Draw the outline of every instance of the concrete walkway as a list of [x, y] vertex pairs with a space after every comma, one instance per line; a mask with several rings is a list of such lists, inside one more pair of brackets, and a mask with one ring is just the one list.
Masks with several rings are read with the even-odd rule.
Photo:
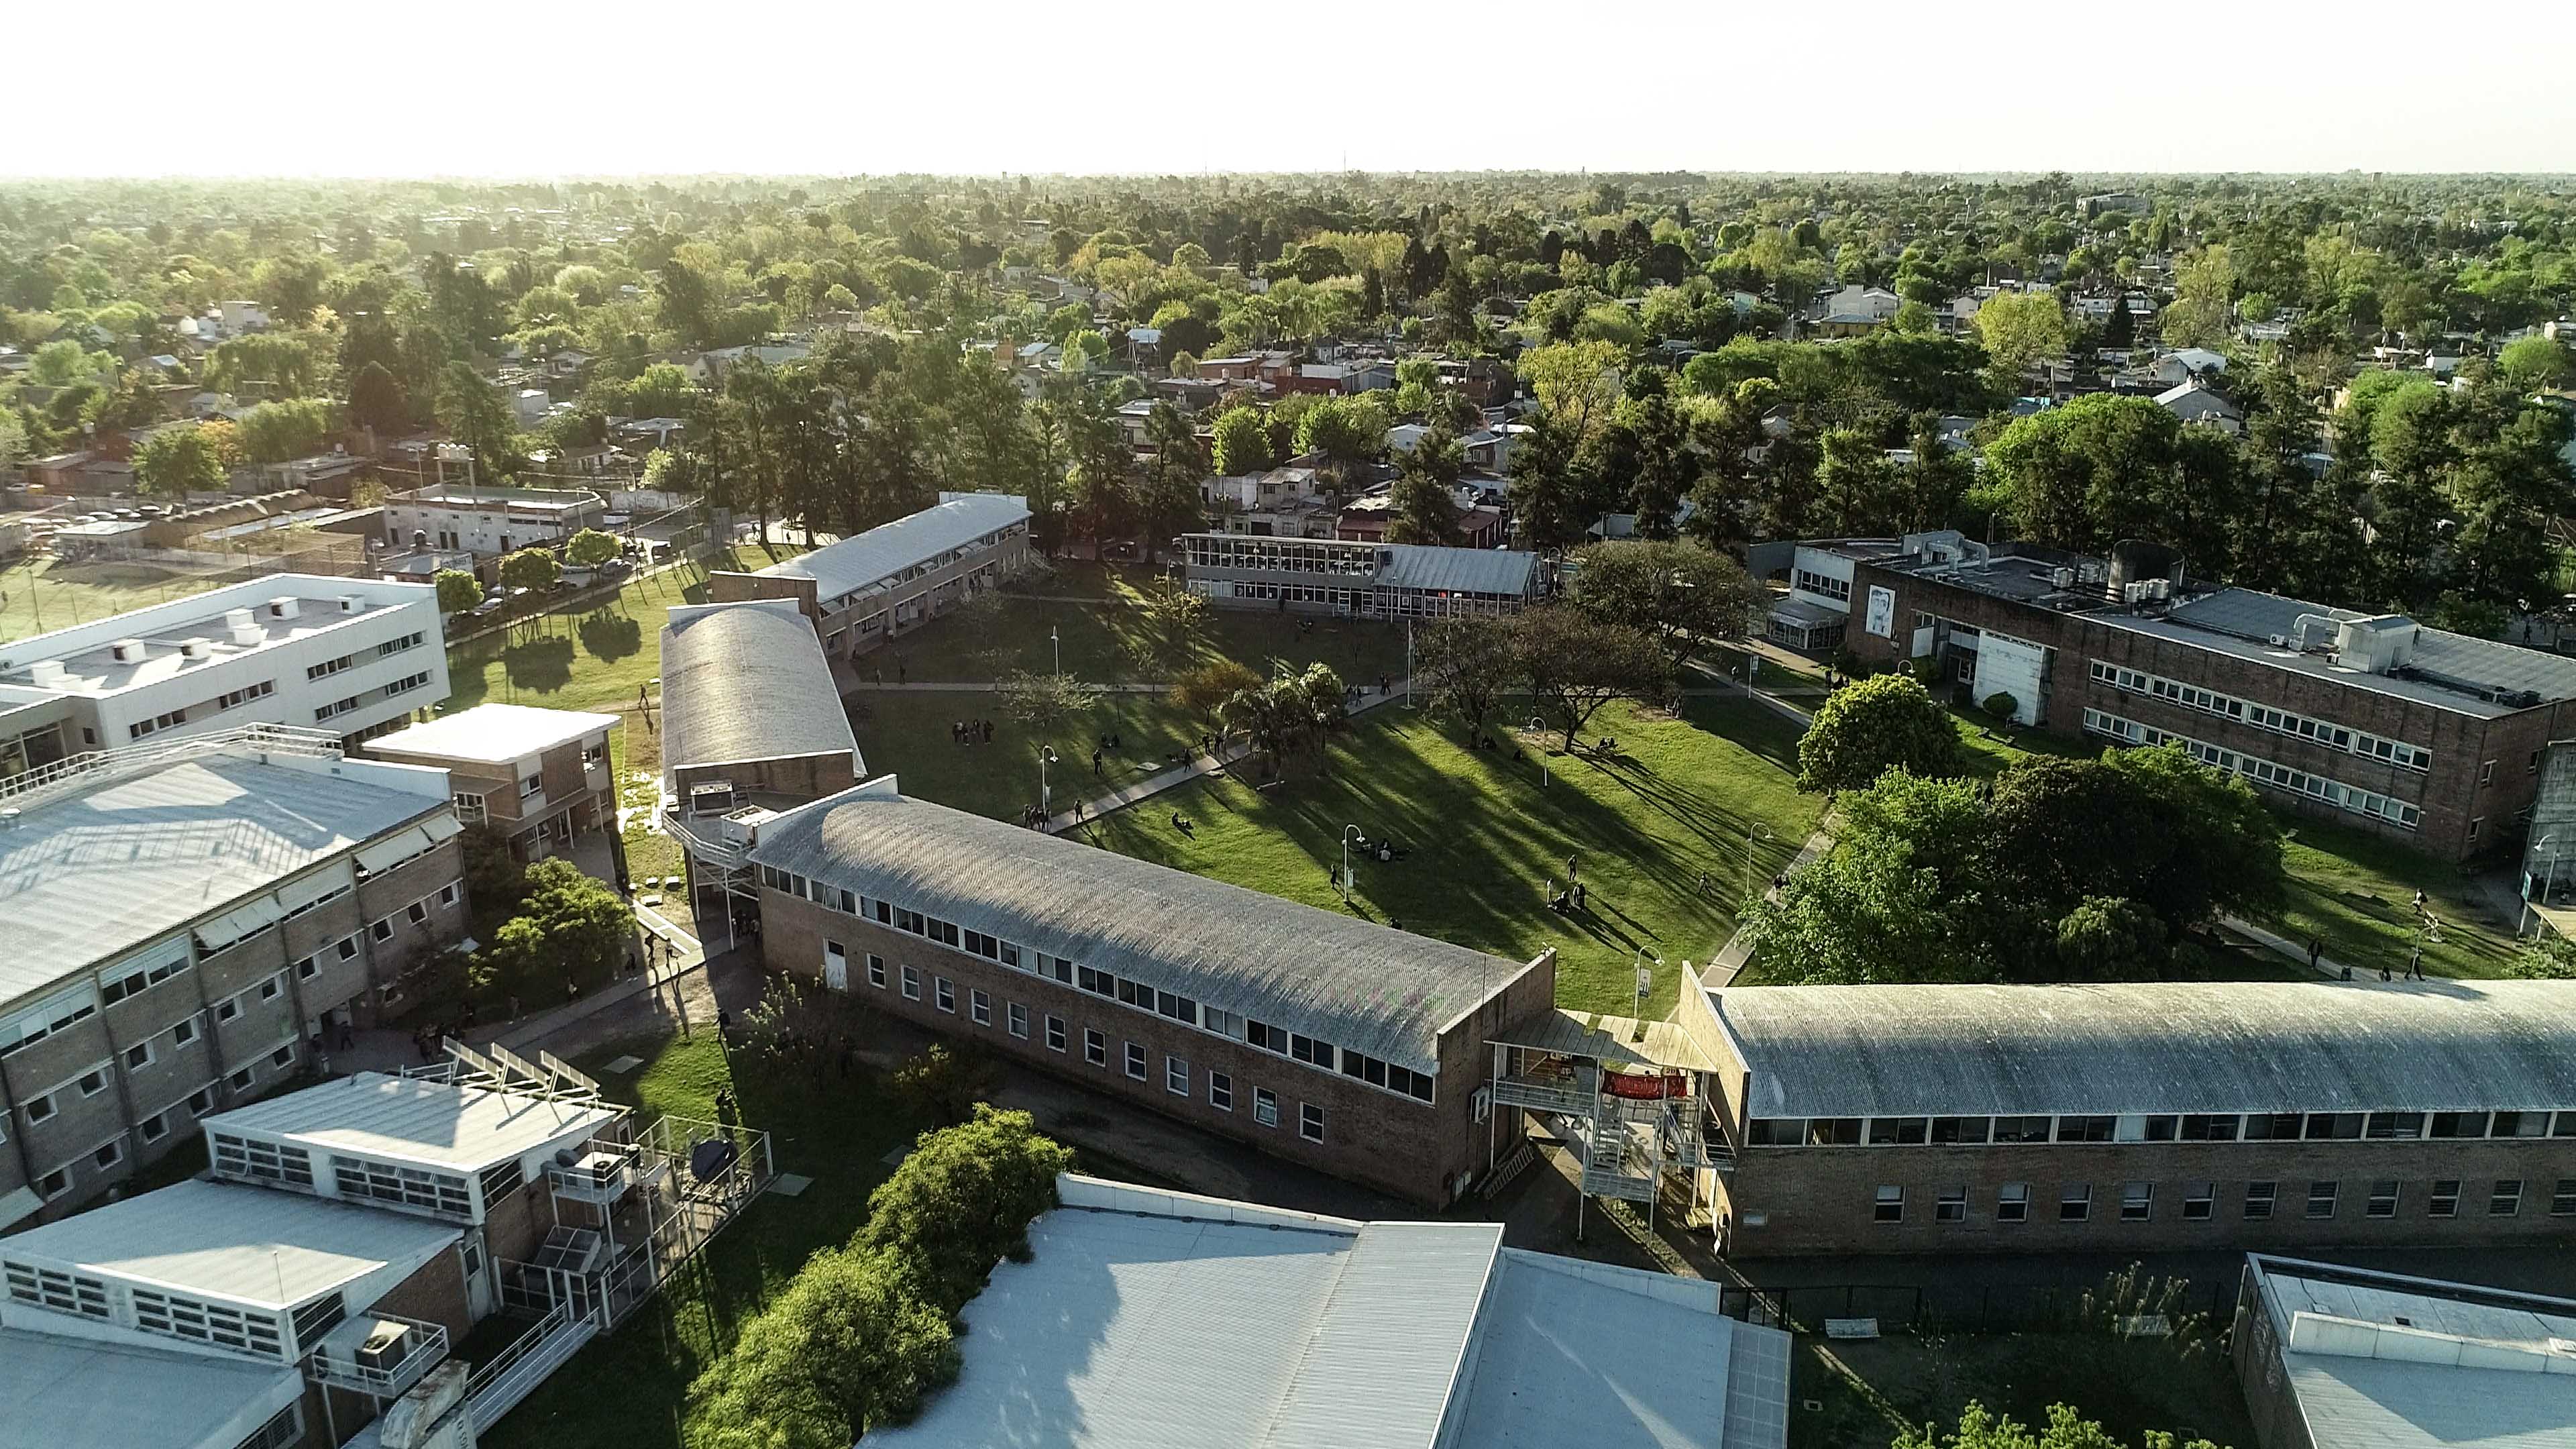
[[[1188, 763], [1170, 767], [1048, 817], [1044, 828], [1051, 835], [1231, 767], [1253, 753], [1248, 745], [1227, 743], [1215, 755], [1199, 753]], [[1347, 709], [1351, 717], [1410, 697], [1410, 680], [1398, 680], [1386, 691], [1366, 695]]]
[[[1740, 924], [1701, 971], [1700, 980], [1703, 987], [1720, 988], [1730, 985], [1749, 959], [1751, 949]], [[1832, 834], [1821, 822], [1785, 868], [1783, 874], [1793, 874], [1810, 864], [1831, 847]], [[1777, 889], [1765, 890], [1765, 899], [1777, 896]]]
[[[2233, 915], [2222, 915], [2219, 923], [2226, 930], [2305, 967], [2310, 963], [2306, 943], [2292, 940]], [[2321, 955], [2314, 968], [2319, 977], [2331, 980], [2351, 979], [2360, 980], [2377, 975], [2383, 969], [2390, 973], [2389, 979], [2406, 979], [2403, 961], [2380, 966], [2358, 967]]]

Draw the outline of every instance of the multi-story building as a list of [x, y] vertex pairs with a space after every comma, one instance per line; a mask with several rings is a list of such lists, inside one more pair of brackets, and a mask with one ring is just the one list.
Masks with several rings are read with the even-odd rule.
[[811, 620], [828, 656], [853, 658], [917, 627], [974, 594], [997, 586], [1027, 565], [1030, 513], [1025, 498], [1004, 494], [944, 492], [937, 505], [750, 574], [717, 571], [709, 576], [708, 601], [790, 600]]
[[405, 975], [466, 934], [468, 915], [448, 779], [442, 770], [344, 758], [336, 742], [316, 732], [260, 727], [89, 755], [0, 785], [0, 869], [9, 948], [0, 968], [0, 1225], [61, 1212], [171, 1151], [201, 1117], [267, 1092], [308, 1065], [310, 1043], [341, 1023], [369, 1024], [401, 1000]]
[[2131, 744], [2178, 743], [2204, 762], [2247, 779], [2269, 799], [2368, 828], [2447, 860], [2520, 846], [2550, 743], [2576, 730], [2576, 659], [2432, 628], [2400, 615], [2372, 615], [2192, 580], [2175, 554], [2150, 545], [2124, 544], [2106, 561], [2023, 544], [1982, 545], [1953, 534], [1913, 535], [1873, 557], [1852, 558], [1845, 645], [1875, 664], [1924, 661], [1980, 704], [2008, 695], [2014, 720], [2062, 735]]
[[322, 729], [353, 742], [394, 727], [448, 694], [449, 681], [434, 587], [396, 582], [287, 574], [270, 576], [0, 645], [0, 773], [33, 768], [87, 751], [123, 748], [145, 740], [267, 723]]
[[464, 825], [487, 824], [508, 839], [520, 860], [532, 860], [564, 851], [580, 833], [616, 829], [616, 794], [610, 752], [610, 733], [620, 722], [617, 716], [488, 702], [459, 713], [377, 737], [365, 747], [369, 757], [446, 770], [457, 818]]
[[1681, 1023], [1717, 1062], [1714, 1109], [1733, 1151], [1731, 1170], [1716, 1176], [1719, 1232], [1726, 1251], [1743, 1256], [2566, 1244], [2576, 1241], [2576, 982], [2302, 982], [1760, 987], [1685, 993]]
[[902, 796], [888, 776], [798, 809], [745, 822], [759, 881], [761, 945], [767, 964], [857, 995], [893, 1016], [980, 1043], [1002, 1054], [1294, 1161], [1434, 1207], [1455, 1199], [1489, 1164], [1486, 1041], [1503, 1022], [1550, 1011], [1556, 971], [1553, 951], [1523, 964]]
[[1550, 589], [1550, 576], [1535, 554], [1515, 551], [1193, 532], [1177, 540], [1185, 555], [1186, 588], [1219, 606], [1390, 619], [1508, 614], [1542, 598]]
[[605, 498], [587, 489], [551, 490], [441, 484], [389, 496], [383, 508], [384, 542], [395, 552], [424, 548], [448, 551], [465, 550], [487, 560], [524, 548], [559, 546], [583, 529], [600, 527], [609, 510]]

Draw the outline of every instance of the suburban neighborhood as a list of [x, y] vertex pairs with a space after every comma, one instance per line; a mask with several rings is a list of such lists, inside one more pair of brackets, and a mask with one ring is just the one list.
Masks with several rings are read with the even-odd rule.
[[814, 173], [751, 150], [693, 177], [392, 128], [442, 160], [232, 176], [125, 160], [87, 132], [0, 189], [0, 1233], [0, 1449], [1147, 1449], [2560, 1449], [2576, 1443], [2576, 165], [2329, 166], [2249, 127], [2135, 166], [2070, 102], [2097, 169], [1932, 170], [1891, 120], [1868, 167], [1550, 167], [1486, 149], [1446, 171], [1224, 141], [1082, 173], [949, 164], [894, 126]]

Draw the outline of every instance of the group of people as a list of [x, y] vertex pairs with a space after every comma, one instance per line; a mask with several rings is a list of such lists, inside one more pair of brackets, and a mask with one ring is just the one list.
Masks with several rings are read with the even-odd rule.
[[952, 722], [952, 742], [962, 744], [991, 743], [996, 729], [992, 720], [986, 719], [974, 720], [958, 720]]

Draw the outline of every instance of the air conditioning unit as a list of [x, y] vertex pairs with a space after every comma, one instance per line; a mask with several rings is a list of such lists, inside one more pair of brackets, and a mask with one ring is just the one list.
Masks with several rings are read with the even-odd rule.
[[365, 601], [360, 595], [347, 594], [336, 597], [339, 613], [352, 615], [364, 612], [366, 607]]
[[59, 686], [65, 677], [65, 665], [59, 659], [43, 659], [31, 662], [27, 667], [27, 674], [31, 684], [43, 687]]
[[300, 610], [299, 601], [291, 596], [281, 596], [269, 600], [264, 606], [269, 617], [280, 620], [291, 620], [298, 617]]
[[202, 637], [193, 637], [182, 641], [180, 649], [183, 658], [190, 660], [205, 660], [211, 658], [212, 642]]
[[409, 1325], [379, 1319], [371, 1326], [362, 1342], [353, 1351], [353, 1360], [360, 1369], [379, 1372], [390, 1371], [401, 1363], [408, 1353], [411, 1330]]
[[114, 641], [110, 646], [113, 658], [117, 663], [130, 664], [142, 662], [146, 656], [146, 647], [143, 640], [133, 638]]
[[245, 608], [228, 609], [224, 616], [224, 627], [232, 643], [246, 646], [258, 644], [264, 636], [264, 632], [257, 622], [253, 611]]

